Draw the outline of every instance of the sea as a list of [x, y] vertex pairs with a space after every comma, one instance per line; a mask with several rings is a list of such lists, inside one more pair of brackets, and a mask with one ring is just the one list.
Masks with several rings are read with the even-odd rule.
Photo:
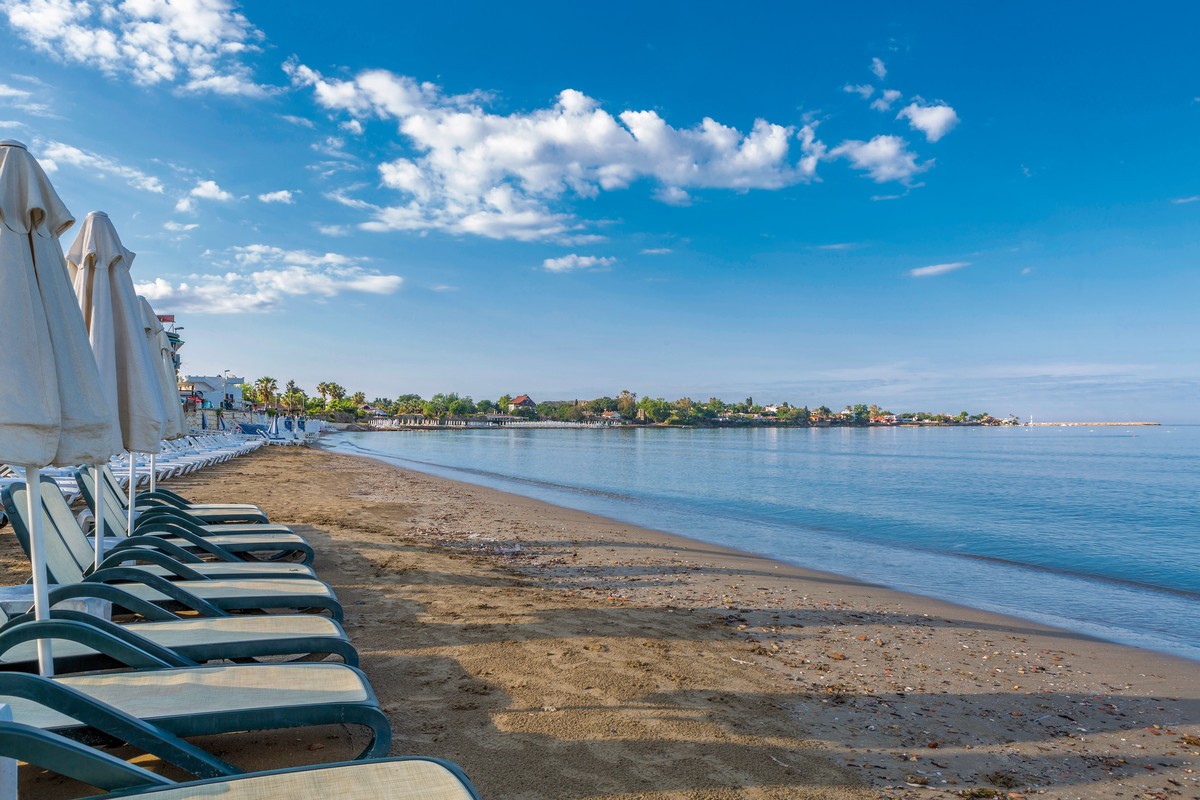
[[791, 563], [1200, 661], [1200, 426], [1124, 427], [1018, 427], [760, 428], [714, 429], [640, 428], [483, 429], [350, 433], [325, 437], [330, 449], [367, 456], [406, 468], [515, 493]]

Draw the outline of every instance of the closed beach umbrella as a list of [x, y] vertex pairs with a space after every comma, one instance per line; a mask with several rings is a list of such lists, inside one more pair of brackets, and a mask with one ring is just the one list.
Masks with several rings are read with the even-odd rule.
[[[62, 466], [103, 463], [115, 453], [112, 416], [107, 408], [84, 322], [75, 301], [58, 237], [75, 222], [41, 168], [22, 143], [0, 140], [0, 318], [4, 326], [4, 342], [0, 349], [0, 461], [25, 467], [36, 619], [48, 619], [48, 601], [42, 523], [39, 468], [51, 464]], [[52, 674], [53, 665], [48, 641], [38, 642], [41, 674]]]
[[[186, 434], [187, 430], [182, 406], [179, 400], [178, 383], [174, 367], [173, 350], [164, 328], [148, 301], [143, 297], [139, 296], [143, 314], [144, 326], [152, 356], [156, 356], [157, 376], [165, 413], [161, 439], [167, 440], [179, 438]], [[155, 487], [155, 471], [151, 469], [151, 492]]]
[[[133, 499], [136, 493], [136, 464], [133, 452], [158, 453], [166, 416], [159, 377], [158, 354], [150, 351], [141, 303], [135, 292], [129, 269], [136, 255], [124, 247], [108, 216], [101, 211], [88, 214], [66, 256], [75, 295], [86, 325], [102, 388], [117, 434], [114, 444], [130, 452], [130, 510], [129, 531], [133, 530]], [[102, 555], [101, 537], [97, 536], [97, 558]]]

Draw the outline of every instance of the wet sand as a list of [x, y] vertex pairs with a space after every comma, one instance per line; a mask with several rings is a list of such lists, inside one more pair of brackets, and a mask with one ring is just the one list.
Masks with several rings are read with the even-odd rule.
[[[346, 605], [347, 628], [395, 731], [392, 753], [434, 755], [461, 763], [487, 800], [551, 798], [924, 798], [929, 797], [1200, 798], [1200, 664], [1190, 662], [796, 567], [488, 489], [415, 473], [363, 458], [303, 448], [272, 448], [173, 482], [169, 487], [195, 499], [257, 502], [276, 521], [289, 523], [318, 549], [317, 569]], [[206, 739], [203, 744], [249, 770], [333, 760], [350, 755], [361, 733], [335, 728]], [[86, 789], [26, 767], [22, 771], [23, 797], [75, 797]], [[0, 568], [11, 583], [29, 573], [9, 531], [0, 532]]]

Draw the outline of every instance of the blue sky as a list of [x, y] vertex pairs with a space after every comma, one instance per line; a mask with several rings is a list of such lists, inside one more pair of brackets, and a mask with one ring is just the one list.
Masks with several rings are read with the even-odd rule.
[[77, 218], [104, 209], [137, 257], [134, 280], [157, 308], [185, 325], [184, 371], [293, 378], [308, 390], [324, 379], [376, 396], [456, 390], [479, 398], [528, 392], [538, 399], [589, 397], [629, 389], [640, 394], [841, 405], [871, 401], [896, 410], [982, 411], [1048, 418], [1198, 421], [1200, 258], [1200, 55], [1192, 41], [1200, 11], [1186, 3], [1115, 9], [1088, 4], [1011, 4], [985, 14], [966, 4], [860, 4], [846, 12], [789, 5], [731, 10], [726, 4], [610, 4], [592, 10], [554, 3], [456, 5], [453, 12], [380, 3], [338, 15], [325, 3], [131, 0], [114, 4], [2, 0], [0, 4], [0, 136], [26, 141]]

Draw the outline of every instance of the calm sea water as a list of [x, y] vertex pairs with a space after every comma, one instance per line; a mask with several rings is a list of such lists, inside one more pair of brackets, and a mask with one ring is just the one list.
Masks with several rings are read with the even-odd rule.
[[343, 434], [326, 440], [335, 449], [372, 456], [401, 466], [479, 484], [815, 568], [1200, 660], [1200, 426], [1152, 428], [632, 429], [489, 430]]

